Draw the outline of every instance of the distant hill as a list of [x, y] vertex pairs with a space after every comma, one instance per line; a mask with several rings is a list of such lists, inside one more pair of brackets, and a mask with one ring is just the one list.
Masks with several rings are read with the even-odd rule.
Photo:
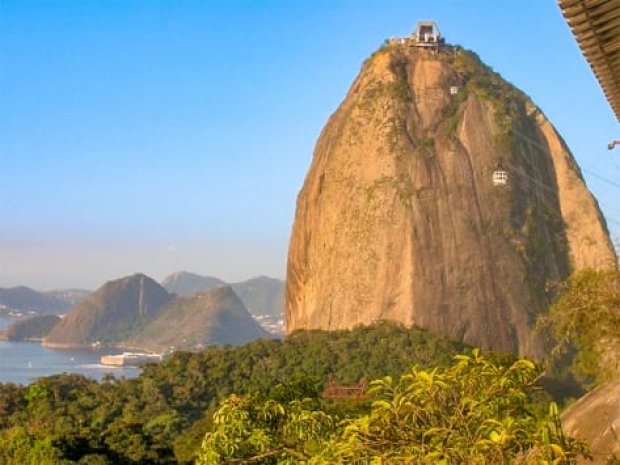
[[124, 345], [146, 348], [153, 350], [165, 350], [171, 347], [192, 349], [204, 347], [210, 345], [221, 345], [226, 344], [239, 345], [269, 335], [250, 314], [237, 295], [230, 286], [219, 286], [206, 293], [200, 293], [189, 296], [177, 297], [166, 304], [155, 318], [128, 340], [124, 341]]
[[174, 293], [180, 296], [185, 296], [208, 291], [220, 285], [226, 284], [225, 282], [217, 278], [208, 276], [203, 276], [185, 271], [181, 271], [172, 274], [165, 278], [160, 284], [170, 293]]
[[61, 299], [56, 296], [36, 291], [30, 288], [23, 286], [8, 288], [0, 288], [0, 311], [9, 312], [51, 314], [61, 314], [66, 312], [72, 305], [66, 301]]
[[240, 344], [269, 335], [251, 315], [230, 286], [219, 286], [206, 293], [201, 293], [188, 296], [178, 296], [169, 293], [159, 284], [143, 274], [137, 274], [109, 282], [73, 308], [45, 337], [43, 345], [63, 348], [87, 346], [96, 343], [124, 346], [155, 350], [163, 350], [171, 347], [193, 349], [216, 344]]
[[44, 345], [69, 347], [86, 345], [97, 342], [106, 343], [115, 343], [125, 339], [155, 316], [164, 304], [168, 303], [173, 298], [165, 289], [152, 279], [142, 274], [136, 274], [131, 276], [108, 282], [84, 301], [72, 308], [65, 318], [51, 331], [44, 341]]
[[86, 299], [92, 292], [92, 291], [81, 289], [62, 289], [60, 290], [56, 290], [45, 292], [44, 295], [51, 297], [65, 303], [71, 307], [80, 303]]
[[[272, 334], [283, 334], [284, 307], [284, 281], [264, 276], [260, 276], [243, 281], [229, 284], [241, 300], [250, 313]], [[167, 291], [182, 296], [186, 296], [207, 291], [226, 283], [218, 278], [207, 276], [203, 276], [181, 270], [167, 277], [161, 283]]]
[[9, 326], [0, 331], [0, 339], [15, 341], [20, 341], [38, 339], [44, 338], [62, 319], [56, 315], [37, 315], [30, 317], [18, 320]]
[[284, 282], [280, 280], [264, 276], [253, 278], [242, 282], [230, 284], [231, 286], [244, 303], [250, 312], [254, 315], [282, 316], [284, 307]]

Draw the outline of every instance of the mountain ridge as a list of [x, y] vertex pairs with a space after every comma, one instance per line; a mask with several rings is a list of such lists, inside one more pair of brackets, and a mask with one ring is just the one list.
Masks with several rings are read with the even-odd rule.
[[[232, 288], [226, 285], [221, 285], [206, 292], [175, 298], [163, 306], [158, 315], [136, 334], [121, 343], [122, 345], [142, 347], [158, 351], [167, 350], [171, 348], [203, 348], [209, 345], [222, 345], [227, 344], [238, 345], [269, 335], [250, 314]], [[182, 333], [182, 340], [178, 335]]]
[[252, 316], [259, 320], [260, 324], [269, 330], [272, 334], [279, 335], [283, 334], [284, 312], [284, 281], [263, 275], [257, 276], [243, 281], [226, 283], [222, 280], [209, 276], [205, 276], [185, 271], [180, 271], [171, 274], [161, 281], [162, 286], [169, 292], [175, 293], [181, 296], [186, 296], [210, 290], [220, 285], [230, 285], [239, 297]]
[[46, 314], [60, 314], [65, 312], [71, 307], [70, 303], [50, 293], [40, 292], [26, 286], [16, 286], [9, 288], [0, 288], [0, 308], [7, 312], [31, 313]]
[[[213, 344], [238, 344], [269, 335], [250, 314], [230, 286], [220, 285], [206, 292], [184, 297], [169, 293], [154, 280], [143, 274], [139, 273], [107, 282], [85, 300], [72, 308], [47, 334], [43, 341], [44, 346], [55, 348], [80, 348], [94, 345], [103, 346], [133, 347], [148, 350], [167, 350], [172, 346], [191, 350]], [[19, 329], [19, 321], [10, 330], [15, 334]]]
[[169, 275], [162, 280], [160, 284], [170, 293], [173, 293], [181, 296], [193, 294], [199, 292], [205, 292], [217, 286], [225, 284], [225, 282], [218, 278], [210, 276], [204, 276], [185, 271], [179, 271]]

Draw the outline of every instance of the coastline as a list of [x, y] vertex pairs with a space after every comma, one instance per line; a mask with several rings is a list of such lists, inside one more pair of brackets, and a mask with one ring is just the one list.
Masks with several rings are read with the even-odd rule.
[[64, 343], [59, 343], [49, 342], [44, 339], [41, 339], [41, 346], [52, 349], [65, 350], [94, 350], [95, 348], [91, 345], [80, 344]]
[[37, 340], [41, 343], [41, 347], [58, 350], [85, 350], [95, 352], [99, 352], [108, 350], [115, 351], [122, 351], [141, 352], [151, 354], [157, 353], [156, 351], [143, 347], [135, 347], [118, 344], [120, 345], [110, 344], [87, 344], [67, 343], [63, 343], [47, 341], [44, 337]]
[[37, 342], [41, 343], [43, 340], [43, 338], [37, 338], [33, 337], [31, 338], [11, 339], [6, 336], [6, 334], [0, 333], [0, 342]]
[[9, 383], [16, 383], [24, 385], [28, 385], [40, 378], [50, 376], [59, 375], [63, 373], [75, 373], [100, 381], [109, 373], [117, 377], [124, 377], [131, 378], [139, 376], [141, 372], [140, 367], [128, 366], [108, 366], [101, 364], [101, 355], [114, 352], [99, 352], [91, 350], [58, 350], [45, 348], [37, 341], [1, 341], [0, 346], [0, 384]]

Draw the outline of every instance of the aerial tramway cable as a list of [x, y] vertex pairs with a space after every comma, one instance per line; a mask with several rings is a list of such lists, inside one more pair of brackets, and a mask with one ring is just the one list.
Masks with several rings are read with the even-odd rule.
[[[544, 189], [553, 194], [554, 197], [558, 197], [556, 191], [549, 186], [534, 178], [523, 171], [514, 169], [514, 165], [510, 165], [511, 172]], [[517, 136], [526, 141], [529, 142], [541, 151], [551, 157], [549, 150], [537, 141], [515, 129], [511, 127], [510, 131]], [[608, 179], [603, 176], [588, 169], [583, 168], [584, 171], [596, 178], [616, 188], [620, 189], [620, 184]], [[620, 226], [620, 221], [616, 218], [608, 214], [604, 217], [610, 222]], [[546, 205], [548, 209], [549, 205], [545, 199], [539, 198]], [[555, 209], [550, 209], [556, 215]]]

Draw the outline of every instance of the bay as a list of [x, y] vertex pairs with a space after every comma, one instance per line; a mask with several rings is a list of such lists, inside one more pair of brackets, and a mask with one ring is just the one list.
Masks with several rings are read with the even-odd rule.
[[[105, 374], [110, 373], [117, 377], [135, 377], [139, 375], [141, 369], [134, 367], [115, 367], [100, 365], [100, 357], [105, 354], [99, 351], [79, 350], [60, 350], [47, 348], [36, 342], [22, 342], [0, 341], [0, 383], [12, 382], [13, 383], [28, 384], [40, 377], [63, 373], [78, 373], [94, 379], [101, 380]], [[8, 318], [0, 317], [0, 329], [15, 321]]]

